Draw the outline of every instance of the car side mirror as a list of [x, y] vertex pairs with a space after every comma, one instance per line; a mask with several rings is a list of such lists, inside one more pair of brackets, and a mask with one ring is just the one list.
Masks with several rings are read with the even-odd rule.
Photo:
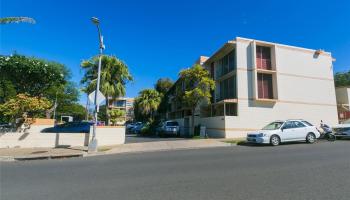
[[283, 130], [286, 128], [282, 127], [281, 128], [282, 133], [283, 131]]

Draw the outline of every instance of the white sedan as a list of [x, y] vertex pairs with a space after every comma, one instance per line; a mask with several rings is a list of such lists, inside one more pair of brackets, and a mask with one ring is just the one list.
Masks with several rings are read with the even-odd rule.
[[281, 142], [304, 141], [311, 143], [315, 143], [316, 139], [320, 137], [320, 134], [316, 127], [310, 123], [304, 120], [288, 120], [284, 121], [276, 121], [271, 123], [266, 126], [261, 130], [247, 134], [247, 141], [252, 143], [265, 144], [270, 144], [274, 146], [278, 146]]

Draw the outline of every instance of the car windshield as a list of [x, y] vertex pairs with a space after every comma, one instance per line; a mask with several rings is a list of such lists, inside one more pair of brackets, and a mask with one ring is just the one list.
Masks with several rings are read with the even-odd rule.
[[262, 129], [263, 130], [274, 130], [278, 129], [282, 126], [283, 122], [273, 122], [269, 124]]
[[167, 122], [167, 126], [178, 126], [178, 122], [174, 121], [176, 122]]

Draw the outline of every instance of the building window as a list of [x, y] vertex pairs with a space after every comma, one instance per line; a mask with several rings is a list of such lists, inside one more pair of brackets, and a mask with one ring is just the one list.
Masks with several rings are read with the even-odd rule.
[[210, 74], [211, 78], [215, 79], [214, 78], [214, 63], [215, 62], [211, 63], [210, 68]]
[[126, 105], [126, 101], [124, 100], [119, 100], [115, 101], [113, 105], [116, 107], [125, 107]]
[[225, 99], [231, 99], [236, 98], [236, 77], [234, 76], [231, 77], [224, 80], [220, 81], [220, 100]]
[[233, 50], [229, 53], [228, 57], [229, 69], [229, 71], [233, 71], [236, 67], [235, 52], [235, 50]]
[[272, 69], [271, 64], [271, 51], [270, 47], [256, 46], [256, 65], [258, 69], [270, 70]]
[[225, 115], [228, 116], [237, 116], [237, 103], [225, 103]]
[[273, 99], [273, 87], [272, 76], [271, 74], [267, 74], [259, 73], [257, 74], [258, 82], [258, 98], [267, 99]]
[[220, 77], [232, 71], [236, 68], [235, 54], [235, 50], [233, 50], [230, 52], [221, 59], [216, 62], [216, 67], [215, 65], [216, 71], [216, 78]]

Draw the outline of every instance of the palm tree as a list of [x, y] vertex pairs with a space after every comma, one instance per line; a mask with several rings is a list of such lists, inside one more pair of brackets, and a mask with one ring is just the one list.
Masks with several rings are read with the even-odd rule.
[[141, 91], [140, 91], [139, 95], [136, 100], [138, 105], [137, 105], [141, 113], [146, 116], [150, 116], [152, 120], [154, 117], [155, 111], [157, 110], [161, 102], [161, 95], [156, 90], [152, 89], [146, 89]]
[[0, 18], [0, 24], [18, 23], [23, 22], [28, 23], [35, 24], [36, 22], [33, 18], [25, 17], [7, 17], [3, 18]]
[[[125, 86], [128, 81], [134, 80], [129, 72], [128, 67], [125, 63], [114, 56], [102, 55], [100, 91], [107, 97], [106, 103], [107, 123], [109, 123], [108, 117], [109, 101], [108, 99], [111, 97], [114, 98], [118, 97], [125, 96], [126, 91]], [[81, 83], [85, 85], [85, 91], [89, 93], [95, 90], [97, 81], [97, 74], [99, 57], [96, 56], [88, 60], [84, 60], [81, 64], [81, 68], [85, 69], [85, 73], [81, 81]]]

